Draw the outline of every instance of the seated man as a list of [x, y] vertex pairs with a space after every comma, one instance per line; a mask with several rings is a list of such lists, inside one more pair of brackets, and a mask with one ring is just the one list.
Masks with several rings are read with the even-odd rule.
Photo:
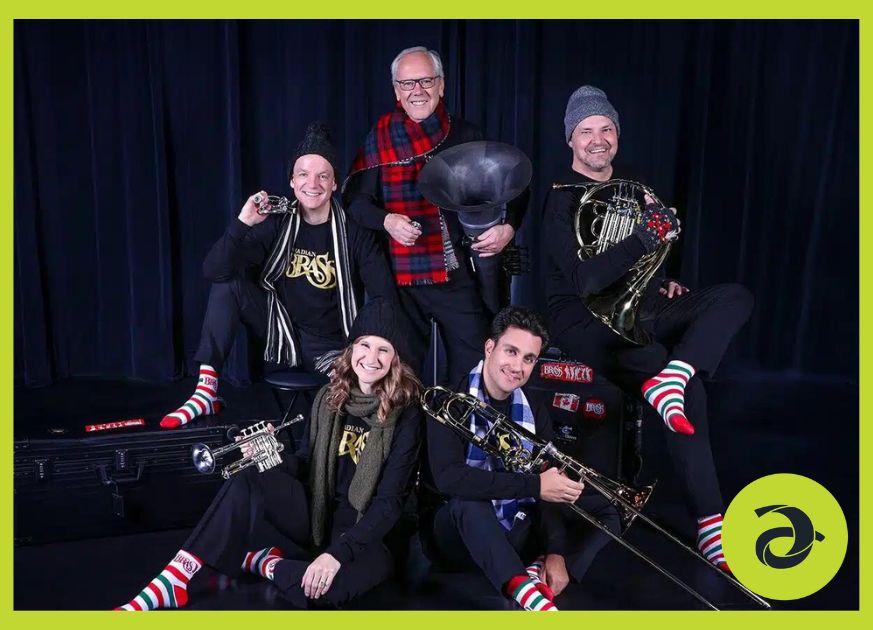
[[[564, 505], [577, 502], [617, 533], [618, 513], [599, 495], [579, 499], [584, 486], [551, 468], [539, 474], [507, 472], [501, 463], [431, 417], [427, 424], [427, 465], [422, 469], [421, 536], [425, 553], [438, 568], [455, 569], [478, 566], [497, 590], [511, 597], [527, 610], [555, 610], [553, 599], [568, 584], [568, 573], [579, 581], [597, 553], [609, 539], [606, 534], [590, 526]], [[545, 326], [537, 314], [519, 307], [505, 307], [494, 319], [490, 336], [484, 344], [485, 357], [455, 389], [474, 395], [500, 413], [548, 442], [553, 438], [547, 403], [531, 404], [529, 396], [523, 389], [548, 338]], [[474, 415], [471, 428], [481, 435], [487, 428], [483, 420]], [[579, 534], [572, 539], [567, 535], [569, 521], [575, 518], [571, 525]]]
[[720, 543], [724, 507], [710, 445], [705, 392], [699, 374], [713, 375], [731, 339], [750, 316], [753, 300], [747, 288], [737, 284], [723, 284], [691, 291], [676, 281], [660, 276], [650, 282], [640, 303], [637, 325], [651, 336], [650, 342], [637, 345], [625, 339], [592, 315], [583, 301], [618, 283], [645, 254], [654, 252], [679, 229], [674, 209], [661, 209], [647, 200], [642, 220], [629, 235], [603, 251], [583, 260], [580, 256], [573, 222], [583, 187], [629, 177], [611, 164], [618, 151], [619, 127], [618, 114], [601, 89], [583, 85], [570, 96], [565, 115], [565, 136], [572, 153], [572, 166], [558, 181], [565, 186], [551, 191], [545, 202], [542, 236], [547, 254], [547, 288], [549, 312], [556, 344], [575, 359], [582, 360], [630, 393], [641, 394], [663, 418], [668, 451], [697, 520], [698, 546], [702, 554], [717, 567], [728, 570]]
[[[204, 275], [213, 282], [205, 315], [200, 344], [194, 358], [201, 364], [197, 390], [180, 408], [164, 417], [160, 426], [174, 429], [200, 416], [219, 412], [218, 378], [241, 323], [266, 346], [264, 357], [266, 361], [313, 370], [316, 357], [347, 346], [349, 331], [362, 300], [362, 282], [371, 298], [397, 298], [384, 254], [370, 232], [349, 218], [332, 194], [336, 189], [336, 152], [324, 125], [312, 124], [298, 147], [289, 178], [295, 198], [288, 213], [272, 214], [267, 194], [263, 190], [249, 197], [239, 214], [209, 252], [204, 263]], [[253, 271], [260, 273], [257, 285], [246, 276]]]

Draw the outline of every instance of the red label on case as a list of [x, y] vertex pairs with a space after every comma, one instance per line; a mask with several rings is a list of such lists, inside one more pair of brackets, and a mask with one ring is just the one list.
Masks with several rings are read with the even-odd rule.
[[590, 366], [579, 363], [557, 362], [547, 362], [541, 364], [540, 375], [542, 379], [556, 380], [573, 383], [591, 383], [593, 380], [593, 370]]
[[579, 409], [580, 398], [578, 395], [570, 393], [555, 393], [553, 399], [553, 406], [567, 411], [575, 412]]
[[596, 399], [589, 399], [585, 401], [583, 409], [583, 415], [590, 418], [601, 420], [606, 417], [606, 405], [602, 400]]
[[93, 424], [85, 425], [84, 429], [86, 432], [90, 432], [115, 429], [136, 426], [145, 426], [145, 421], [141, 418], [137, 419], [130, 419], [98, 424]]

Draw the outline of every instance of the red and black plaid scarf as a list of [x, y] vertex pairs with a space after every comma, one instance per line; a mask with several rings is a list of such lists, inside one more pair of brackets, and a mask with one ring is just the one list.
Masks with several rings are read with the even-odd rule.
[[451, 120], [441, 101], [432, 115], [420, 123], [412, 121], [399, 103], [394, 111], [381, 117], [366, 138], [352, 166], [349, 178], [361, 171], [381, 166], [382, 198], [386, 212], [404, 215], [421, 224], [422, 234], [413, 247], [407, 247], [390, 238], [389, 253], [397, 285], [402, 286], [435, 284], [448, 282], [448, 268], [444, 243], [445, 228], [438, 208], [423, 198], [418, 189], [417, 178], [426, 161], [422, 158], [433, 152], [448, 135]]

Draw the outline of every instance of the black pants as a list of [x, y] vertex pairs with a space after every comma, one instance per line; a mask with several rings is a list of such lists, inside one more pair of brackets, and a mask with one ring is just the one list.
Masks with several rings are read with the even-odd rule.
[[[422, 540], [424, 551], [435, 567], [445, 570], [463, 570], [478, 567], [497, 591], [502, 592], [507, 582], [513, 577], [526, 574], [526, 566], [546, 551], [538, 533], [542, 526], [540, 506], [527, 506], [528, 518], [516, 521], [508, 533], [498, 522], [491, 500], [465, 500], [454, 498], [438, 509], [432, 516], [422, 519]], [[568, 572], [573, 579], [581, 581], [597, 554], [610, 539], [608, 535], [588, 524], [566, 506], [549, 506], [558, 508], [556, 515], [568, 532], [579, 532], [571, 538], [565, 557]], [[603, 497], [586, 495], [579, 499], [578, 505], [606, 524], [615, 533], [619, 532], [618, 515]]]
[[[231, 477], [223, 486], [183, 547], [217, 570], [228, 575], [238, 574], [246, 553], [274, 545], [265, 523], [283, 536], [282, 549], [285, 559], [276, 564], [273, 581], [283, 596], [297, 607], [305, 608], [308, 604], [300, 584], [305, 571], [316, 554], [309, 546], [310, 532], [309, 504], [303, 484], [290, 473], [288, 465], [284, 464], [260, 474], [250, 468]], [[327, 593], [318, 600], [333, 605], [340, 605], [380, 584], [391, 574], [393, 566], [391, 555], [383, 544], [377, 542], [360, 551], [353, 560], [342, 565]], [[333, 531], [332, 539], [343, 533]]]
[[[577, 582], [581, 582], [599, 552], [611, 539], [608, 534], [588, 522], [567, 505], [559, 505], [554, 519], [560, 521], [560, 525], [567, 535], [566, 541], [565, 562], [570, 577]], [[621, 532], [621, 525], [618, 512], [605, 498], [598, 494], [589, 494], [585, 493], [575, 504], [598, 520], [604, 526], [618, 536]]]
[[[263, 347], [266, 333], [267, 321], [266, 293], [264, 289], [245, 279], [238, 278], [227, 282], [212, 283], [202, 329], [199, 347], [194, 357], [197, 362], [210, 365], [220, 371], [232, 348], [234, 340], [241, 324], [245, 326], [249, 334]], [[303, 369], [314, 372], [314, 359], [328, 351], [342, 349], [347, 343], [340, 337], [333, 338], [320, 336], [295, 327], [300, 349]]]
[[430, 317], [436, 321], [446, 349], [448, 366], [448, 382], [455, 385], [483, 358], [485, 341], [490, 325], [484, 304], [474, 280], [464, 268], [451, 272], [449, 283], [422, 286], [398, 287], [400, 303], [413, 328], [413, 338], [410, 343], [415, 363], [414, 367], [421, 375], [430, 337]]
[[[642, 383], [662, 370], [670, 360], [682, 360], [694, 366], [698, 373], [714, 374], [733, 336], [750, 316], [753, 300], [749, 291], [739, 284], [724, 284], [691, 291], [671, 299], [651, 293], [641, 306], [641, 325], [653, 333], [654, 342], [645, 346], [634, 346], [620, 337], [590, 315], [583, 305], [567, 308], [553, 315], [556, 345], [573, 358], [588, 364], [632, 395], [639, 396]], [[710, 445], [706, 393], [700, 378], [692, 378], [687, 385], [685, 395], [685, 411], [696, 432], [691, 436], [675, 433], [663, 426], [669, 453], [696, 517], [705, 516], [725, 511]]]

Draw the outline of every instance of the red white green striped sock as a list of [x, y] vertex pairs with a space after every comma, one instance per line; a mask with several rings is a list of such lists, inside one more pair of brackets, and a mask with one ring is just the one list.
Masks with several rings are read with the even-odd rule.
[[273, 580], [273, 571], [276, 564], [279, 560], [283, 559], [283, 552], [278, 548], [274, 547], [270, 547], [261, 550], [247, 553], [241, 567], [245, 571], [257, 574], [269, 580]]
[[722, 547], [721, 536], [723, 521], [723, 515], [719, 513], [710, 516], [702, 517], [697, 519], [698, 534], [697, 539], [697, 545], [702, 555], [710, 562], [725, 571], [730, 572], [730, 569], [725, 559]]
[[540, 556], [526, 567], [526, 571], [529, 577], [533, 580], [537, 581], [541, 581], [540, 575], [544, 567], [544, 556]]
[[176, 428], [186, 424], [195, 418], [202, 415], [210, 415], [219, 413], [221, 409], [221, 402], [218, 396], [218, 372], [211, 366], [204, 364], [200, 367], [198, 383], [194, 393], [180, 408], [164, 417], [159, 424], [163, 428]]
[[506, 589], [506, 593], [522, 606], [525, 610], [544, 611], [557, 611], [558, 609], [551, 600], [543, 595], [531, 578], [527, 575], [520, 575], [512, 578], [507, 584]]
[[146, 611], [161, 608], [179, 608], [185, 606], [188, 601], [187, 587], [190, 580], [203, 566], [202, 561], [194, 555], [180, 549], [174, 558], [157, 577], [152, 580], [139, 594], [126, 604], [114, 610], [137, 611]]
[[667, 427], [672, 431], [692, 436], [696, 431], [685, 415], [684, 404], [685, 387], [695, 373], [695, 368], [686, 362], [673, 360], [659, 373], [644, 383], [641, 388], [642, 394], [649, 404], [656, 409], [663, 419]]
[[531, 564], [526, 567], [526, 571], [529, 577], [534, 583], [543, 596], [550, 600], [553, 600], [555, 596], [552, 590], [541, 578], [545, 560], [543, 556], [538, 556]]

